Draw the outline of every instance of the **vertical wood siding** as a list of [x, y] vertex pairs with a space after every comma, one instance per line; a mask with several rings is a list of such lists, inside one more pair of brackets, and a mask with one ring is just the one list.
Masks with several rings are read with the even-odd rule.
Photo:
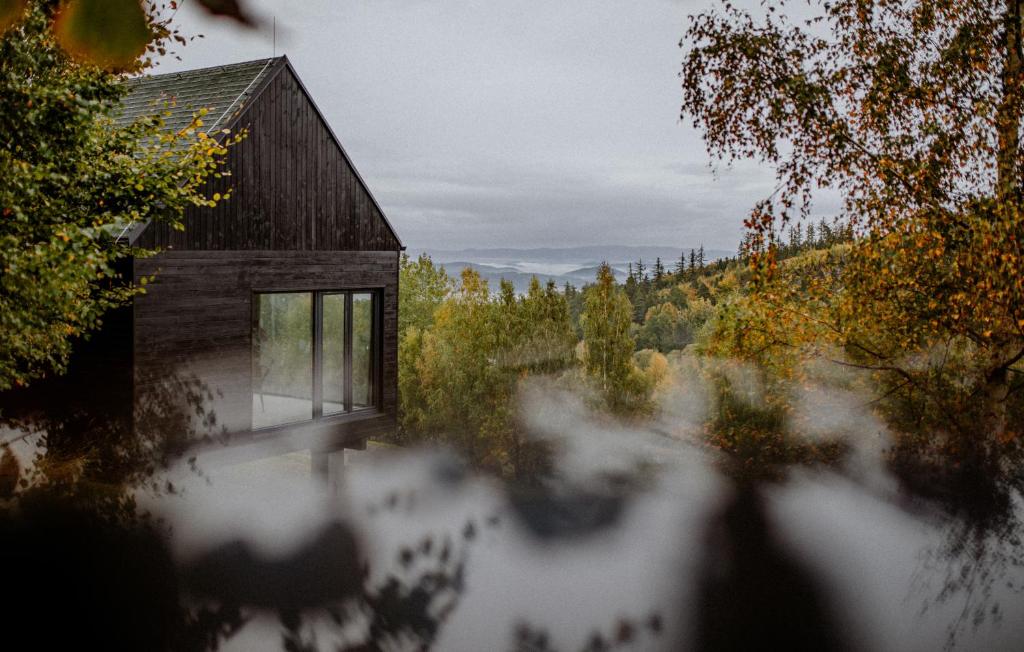
[[291, 70], [283, 63], [244, 111], [234, 129], [247, 129], [247, 137], [229, 150], [226, 166], [231, 175], [210, 181], [206, 192], [232, 195], [215, 208], [190, 208], [184, 216], [185, 230], [180, 232], [152, 223], [135, 244], [165, 250], [155, 257], [135, 260], [134, 280], [155, 274], [156, 279], [134, 303], [134, 385], [136, 407], [169, 376], [200, 381], [214, 397], [206, 407], [218, 418], [212, 432], [249, 433], [252, 427], [251, 311], [253, 291], [279, 290], [380, 289], [383, 299], [381, 394], [382, 417], [331, 427], [329, 442], [355, 442], [369, 434], [385, 432], [393, 426], [397, 408], [397, 379], [398, 241]]
[[282, 66], [242, 114], [235, 130], [246, 129], [249, 136], [230, 149], [225, 166], [231, 175], [208, 182], [208, 194], [232, 192], [231, 199], [220, 203], [216, 208], [194, 207], [184, 214], [185, 231], [176, 231], [162, 224], [149, 224], [136, 243], [142, 246], [182, 250], [395, 251], [401, 248], [374, 201], [343, 154], [288, 66]]

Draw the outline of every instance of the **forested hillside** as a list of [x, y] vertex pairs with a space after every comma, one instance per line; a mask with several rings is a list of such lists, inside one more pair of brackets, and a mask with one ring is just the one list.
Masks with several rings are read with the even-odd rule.
[[[682, 253], [670, 269], [658, 258], [649, 266], [641, 260], [632, 263], [625, 283], [617, 283], [606, 264], [599, 267], [594, 281], [579, 288], [567, 283], [559, 289], [550, 281], [544, 288], [535, 277], [527, 293], [518, 297], [507, 281], [492, 290], [471, 267], [463, 269], [458, 280], [424, 254], [415, 259], [402, 257], [400, 388], [402, 400], [400, 442], [441, 441], [457, 446], [479, 463], [519, 477], [544, 470], [544, 448], [526, 439], [516, 415], [516, 394], [521, 382], [537, 376], [587, 396], [591, 406], [614, 419], [641, 420], [657, 418], [682, 374], [698, 374], [710, 383], [720, 374], [707, 353], [726, 347], [727, 326], [734, 307], [750, 296], [753, 275], [750, 242], [743, 242], [736, 257], [705, 262], [702, 248]], [[784, 265], [797, 267], [810, 257], [839, 249], [853, 237], [849, 226], [823, 220], [805, 227], [795, 226], [772, 249]], [[729, 388], [721, 385], [720, 408], [728, 410]], [[725, 427], [726, 419], [716, 418], [707, 422]], [[712, 437], [715, 446], [733, 445]]]

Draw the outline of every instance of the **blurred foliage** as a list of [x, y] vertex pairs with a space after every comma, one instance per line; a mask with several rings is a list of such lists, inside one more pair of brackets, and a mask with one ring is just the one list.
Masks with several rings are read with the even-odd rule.
[[847, 447], [839, 437], [808, 437], [794, 420], [795, 386], [786, 379], [767, 373], [763, 368], [746, 367], [734, 360], [710, 358], [705, 361], [704, 372], [710, 383], [710, 413], [705, 424], [705, 441], [714, 448], [727, 454], [723, 459], [724, 469], [731, 477], [743, 480], [769, 480], [783, 477], [790, 465], [834, 464], [840, 460]]
[[24, 17], [0, 38], [0, 96], [5, 97], [0, 117], [0, 208], [0, 360], [0, 390], [64, 369], [74, 340], [101, 326], [103, 312], [143, 290], [118, 275], [117, 261], [147, 253], [130, 247], [123, 236], [132, 225], [163, 219], [180, 228], [180, 216], [187, 206], [209, 206], [226, 197], [208, 198], [203, 191], [207, 180], [221, 176], [220, 163], [237, 135], [203, 132], [203, 110], [196, 114], [190, 125], [175, 134], [164, 130], [162, 108], [154, 105], [153, 114], [124, 127], [112, 119], [126, 90], [119, 77], [94, 65], [77, 63], [61, 50], [49, 28], [53, 17], [52, 2], [29, 2]]
[[61, 46], [74, 58], [111, 69], [121, 69], [129, 67], [144, 53], [153, 34], [150, 28], [147, 14], [137, 0], [74, 0], [63, 5], [57, 14], [53, 27], [53, 32]]
[[0, 30], [5, 30], [21, 18], [25, 10], [26, 0], [0, 0]]
[[[31, 13], [30, 5], [43, 3], [48, 11], [55, 12], [52, 27], [53, 36], [66, 52], [80, 62], [99, 66], [112, 71], [140, 70], [148, 66], [152, 60], [142, 58], [147, 53], [166, 54], [165, 40], [172, 39], [183, 45], [187, 40], [171, 24], [168, 14], [172, 15], [179, 9], [180, 1], [158, 2], [146, 0], [45, 0], [0, 0], [0, 33], [26, 19], [26, 13]], [[256, 24], [238, 0], [196, 0], [211, 15], [227, 16], [240, 24], [252, 27]]]
[[[72, 348], [88, 350], [92, 333], [105, 322], [121, 318], [131, 297], [141, 292], [123, 272], [126, 258], [152, 253], [129, 246], [125, 236], [133, 226], [160, 219], [180, 227], [179, 217], [188, 206], [211, 206], [224, 197], [207, 198], [202, 191], [207, 180], [221, 176], [220, 162], [237, 137], [225, 132], [205, 133], [202, 110], [176, 134], [164, 131], [165, 108], [154, 105], [152, 116], [121, 125], [114, 119], [126, 90], [122, 76], [102, 67], [140, 72], [152, 64], [144, 53], [159, 54], [175, 34], [169, 26], [145, 15], [146, 41], [130, 62], [115, 60], [124, 44], [76, 23], [117, 5], [31, 1], [0, 4], [0, 218], [0, 382], [3, 430], [22, 449], [20, 460], [6, 442], [0, 460], [0, 524], [6, 559], [17, 559], [35, 579], [13, 578], [25, 590], [19, 617], [45, 647], [90, 646], [101, 631], [108, 641], [123, 641], [125, 649], [170, 649], [182, 628], [210, 626], [214, 640], [225, 625], [179, 608], [172, 565], [156, 523], [136, 506], [139, 491], [176, 492], [161, 474], [196, 442], [217, 432], [216, 416], [204, 408], [213, 394], [194, 377], [137, 378], [138, 387], [94, 382], [110, 370], [110, 359], [78, 359], [70, 377], [65, 375]], [[72, 593], [74, 646], [63, 631], [45, 632], [31, 624], [51, 615], [43, 606], [56, 581], [92, 587], [111, 599], [107, 607], [96, 607], [91, 595]], [[103, 61], [75, 58], [61, 46], [60, 40], [102, 38], [109, 49], [97, 54]], [[114, 29], [135, 19], [111, 16]]]

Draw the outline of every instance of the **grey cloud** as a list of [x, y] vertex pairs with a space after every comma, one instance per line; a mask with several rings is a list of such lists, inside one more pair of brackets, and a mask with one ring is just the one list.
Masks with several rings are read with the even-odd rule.
[[251, 0], [254, 11], [265, 19], [262, 31], [248, 31], [206, 18], [187, 6], [177, 15], [186, 32], [207, 34], [180, 51], [182, 61], [165, 58], [163, 71], [269, 56], [273, 50], [268, 25], [277, 16], [277, 54], [286, 52], [406, 243], [415, 248], [562, 245], [614, 243], [690, 246], [703, 241], [709, 247], [732, 249], [742, 234], [742, 221], [752, 205], [774, 188], [772, 171], [745, 162], [713, 173], [699, 134], [679, 118], [679, 40], [686, 28], [686, 16], [707, 3], [669, 1], [569, 0], [555, 3], [545, 0], [457, 0], [425, 2], [394, 0], [310, 0], [300, 3], [277, 0]]

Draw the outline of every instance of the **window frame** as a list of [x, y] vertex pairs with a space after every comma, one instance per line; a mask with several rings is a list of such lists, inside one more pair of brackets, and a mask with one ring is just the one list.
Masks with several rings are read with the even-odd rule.
[[[383, 309], [384, 287], [356, 287], [316, 288], [282, 288], [252, 289], [250, 299], [251, 308], [249, 353], [251, 367], [249, 401], [255, 396], [255, 349], [259, 328], [259, 296], [273, 294], [311, 294], [310, 311], [312, 349], [310, 359], [312, 418], [259, 427], [252, 425], [254, 413], [250, 404], [251, 431], [263, 433], [316, 424], [327, 424], [361, 419], [381, 412], [384, 328]], [[343, 343], [343, 410], [325, 415], [323, 411], [323, 296], [342, 295], [345, 301]], [[369, 392], [368, 406], [357, 407], [353, 405], [354, 373], [352, 368], [354, 339], [353, 326], [353, 295], [366, 294], [371, 296], [371, 329]]]

